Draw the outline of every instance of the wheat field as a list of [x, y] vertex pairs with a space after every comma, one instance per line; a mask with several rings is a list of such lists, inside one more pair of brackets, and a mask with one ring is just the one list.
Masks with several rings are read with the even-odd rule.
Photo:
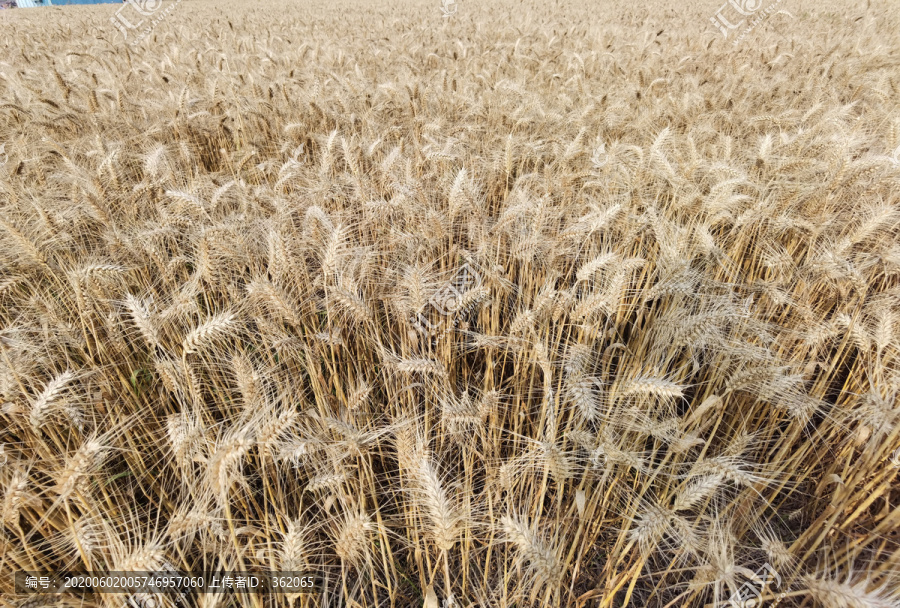
[[[724, 36], [711, 22], [719, 2], [680, 6], [662, 2], [359, 0], [250, 2], [195, 0], [175, 4], [139, 45], [110, 22], [118, 6], [17, 9], [0, 14], [0, 606], [162, 606], [689, 607], [738, 606], [752, 587], [747, 606], [883, 608], [900, 606], [900, 17], [896, 2], [782, 1], [747, 33]], [[16, 594], [13, 573], [75, 571], [290, 571], [317, 576], [317, 593], [143, 594]]]

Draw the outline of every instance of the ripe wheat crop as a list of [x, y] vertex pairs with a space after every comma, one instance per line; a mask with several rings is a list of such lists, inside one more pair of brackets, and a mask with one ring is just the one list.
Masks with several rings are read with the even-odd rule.
[[25, 596], [14, 592], [13, 573], [73, 571], [292, 571], [318, 576], [318, 594], [195, 594], [177, 601], [190, 606], [661, 607], [728, 606], [748, 583], [765, 606], [900, 607], [900, 63], [900, 14], [890, 2], [784, 1], [735, 44], [710, 23], [714, 3], [460, 2], [450, 11], [437, 0], [242, 3], [182, 2], [133, 47], [109, 21], [117, 6], [6, 10], [0, 20], [0, 605], [176, 606], [174, 597], [116, 594]]

